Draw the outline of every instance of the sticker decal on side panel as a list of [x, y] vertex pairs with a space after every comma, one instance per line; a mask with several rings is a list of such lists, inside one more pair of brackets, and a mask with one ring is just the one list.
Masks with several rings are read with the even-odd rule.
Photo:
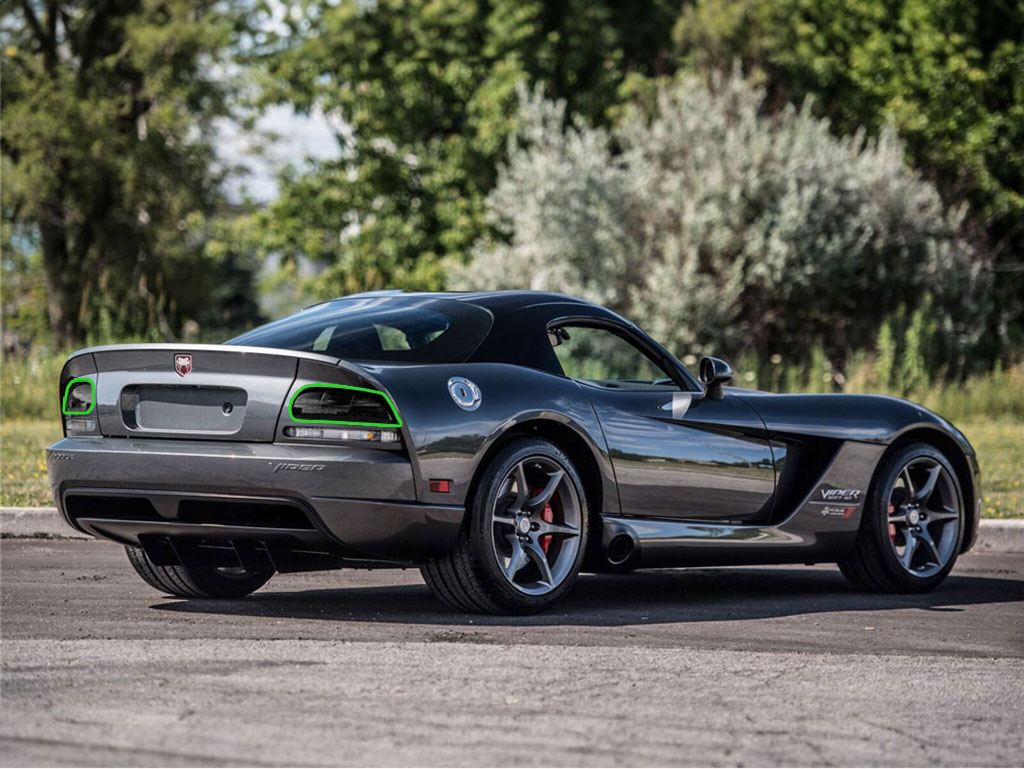
[[825, 488], [821, 488], [819, 491], [823, 501], [835, 503], [844, 502], [860, 502], [861, 490], [857, 489]]
[[819, 507], [820, 514], [824, 517], [848, 519], [856, 512], [862, 501], [862, 490], [858, 489], [838, 488], [827, 486], [818, 488], [811, 503]]

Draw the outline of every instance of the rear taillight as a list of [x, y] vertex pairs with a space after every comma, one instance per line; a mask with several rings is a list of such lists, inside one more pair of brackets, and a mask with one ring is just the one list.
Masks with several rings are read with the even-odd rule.
[[62, 410], [66, 432], [70, 435], [96, 433], [97, 425], [95, 415], [95, 385], [91, 379], [84, 377], [80, 377], [71, 380], [67, 383], [62, 401]]
[[389, 396], [381, 391], [351, 386], [318, 383], [302, 386], [292, 398], [289, 407], [289, 415], [294, 422], [381, 428], [397, 428], [401, 426], [401, 421]]

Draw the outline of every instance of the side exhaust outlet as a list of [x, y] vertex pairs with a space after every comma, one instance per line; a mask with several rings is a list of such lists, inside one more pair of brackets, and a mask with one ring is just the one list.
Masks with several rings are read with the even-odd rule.
[[616, 526], [611, 528], [606, 527], [604, 532], [603, 543], [605, 558], [608, 564], [616, 567], [625, 565], [634, 560], [639, 550], [639, 544], [633, 532], [625, 527]]
[[613, 565], [621, 565], [627, 562], [634, 552], [635, 545], [631, 537], [625, 534], [619, 534], [612, 539], [607, 548], [607, 557], [609, 562]]

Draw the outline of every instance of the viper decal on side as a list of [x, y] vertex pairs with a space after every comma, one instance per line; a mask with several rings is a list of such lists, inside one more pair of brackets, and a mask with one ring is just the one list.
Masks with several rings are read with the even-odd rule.
[[861, 490], [857, 489], [824, 488], [819, 490], [821, 495], [822, 500], [829, 502], [859, 502]]

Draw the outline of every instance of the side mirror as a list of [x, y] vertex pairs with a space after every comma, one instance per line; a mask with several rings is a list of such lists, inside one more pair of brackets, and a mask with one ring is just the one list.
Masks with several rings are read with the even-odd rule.
[[732, 368], [726, 361], [713, 357], [703, 356], [699, 364], [699, 381], [705, 388], [705, 397], [714, 400], [720, 400], [724, 397], [723, 386], [731, 381], [734, 375]]

